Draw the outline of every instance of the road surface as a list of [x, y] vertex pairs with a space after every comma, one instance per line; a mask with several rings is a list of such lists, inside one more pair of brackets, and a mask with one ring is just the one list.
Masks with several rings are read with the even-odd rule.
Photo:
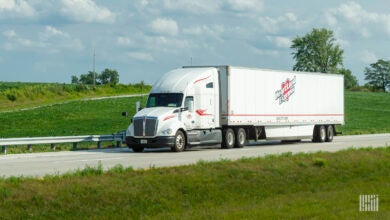
[[102, 149], [96, 150], [61, 152], [37, 153], [0, 155], [0, 176], [6, 177], [15, 176], [26, 176], [41, 177], [50, 174], [61, 174], [78, 169], [82, 169], [88, 166], [96, 167], [100, 162], [105, 170], [109, 169], [119, 164], [136, 169], [141, 169], [153, 167], [161, 167], [185, 165], [195, 163], [201, 160], [206, 161], [214, 161], [222, 159], [228, 159], [233, 160], [245, 157], [257, 157], [272, 154], [280, 154], [286, 152], [293, 152], [291, 153], [326, 151], [332, 152], [353, 147], [353, 148], [368, 147], [383, 147], [390, 146], [390, 134], [378, 134], [374, 135], [340, 136], [334, 138], [333, 143], [313, 143], [309, 140], [305, 140], [299, 143], [282, 143], [278, 141], [271, 141], [252, 143], [240, 149], [221, 149], [216, 146], [204, 148], [194, 148], [184, 152], [178, 153], [173, 153], [168, 149], [150, 149], [143, 153], [134, 153], [127, 148]]

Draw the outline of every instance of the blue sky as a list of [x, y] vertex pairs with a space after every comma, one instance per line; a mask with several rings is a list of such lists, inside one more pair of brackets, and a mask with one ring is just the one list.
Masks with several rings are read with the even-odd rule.
[[140, 0], [118, 0], [112, 1], [89, 0], [0, 0], [0, 81], [49, 82], [70, 83], [71, 75], [81, 75], [93, 69], [93, 50], [96, 55], [96, 71], [100, 73], [105, 67], [118, 70], [121, 83], [136, 83], [142, 80], [152, 85], [164, 72], [186, 65], [229, 65], [287, 70], [291, 70], [294, 63], [291, 54], [291, 40], [298, 36], [303, 36], [314, 28], [325, 28], [333, 30], [338, 43], [344, 50], [344, 67], [351, 70], [358, 79], [360, 84], [364, 83], [364, 68], [380, 59], [390, 60], [390, 2], [385, 0], [371, 1], [317, 1], [289, 0], [281, 1], [259, 0], [163, 0], [156, 1]]

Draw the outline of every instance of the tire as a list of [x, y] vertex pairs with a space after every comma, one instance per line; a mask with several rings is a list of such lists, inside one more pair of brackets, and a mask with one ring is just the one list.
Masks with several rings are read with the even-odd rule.
[[321, 126], [318, 126], [317, 138], [318, 142], [325, 142], [326, 138], [326, 129], [324, 125], [319, 125]]
[[222, 148], [225, 149], [229, 149], [234, 147], [235, 141], [235, 135], [233, 129], [229, 128], [227, 128], [223, 130], [223, 135]]
[[241, 128], [237, 128], [236, 130], [235, 128], [235, 143], [234, 147], [237, 148], [243, 148], [246, 143], [246, 134], [245, 129]]
[[174, 142], [175, 140], [174, 145], [171, 149], [172, 152], [181, 152], [185, 150], [186, 144], [186, 138], [183, 132], [179, 130], [178, 132], [177, 130], [175, 137]]
[[144, 151], [144, 147], [136, 146], [131, 146], [131, 147], [133, 151], [133, 152], [138, 153], [139, 153]]
[[334, 133], [334, 129], [333, 125], [328, 125], [326, 128], [326, 137], [325, 141], [327, 142], [331, 142], [333, 141]]

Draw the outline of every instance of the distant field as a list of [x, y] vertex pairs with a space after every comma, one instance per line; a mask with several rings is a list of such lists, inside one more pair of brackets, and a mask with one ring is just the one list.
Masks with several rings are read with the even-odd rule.
[[360, 134], [383, 133], [390, 133], [390, 93], [382, 93], [360, 92], [345, 92], [345, 125], [341, 127], [341, 131], [345, 134]]
[[[147, 170], [135, 170], [119, 166], [106, 173], [99, 167], [88, 167], [75, 173], [62, 176], [49, 176], [37, 179], [9, 178], [0, 180], [0, 201], [1, 219], [172, 219], [390, 219], [390, 147], [385, 148], [350, 150], [332, 153], [297, 154], [286, 153], [280, 156], [267, 156], [263, 158], [246, 158], [233, 162], [225, 160], [217, 162], [200, 162], [196, 165], [168, 168], [151, 168]], [[363, 194], [379, 195], [379, 212], [359, 212], [359, 197]]]
[[85, 98], [120, 95], [127, 94], [137, 94], [148, 93], [151, 87], [150, 85], [137, 84], [131, 85], [132, 84], [127, 85], [119, 84], [114, 86], [106, 85], [97, 85], [97, 86], [78, 84], [41, 83], [32, 83], [10, 82], [0, 82], [0, 112], [5, 111], [16, 110], [31, 107], [52, 104], [56, 104], [67, 101], [74, 100], [79, 100]]

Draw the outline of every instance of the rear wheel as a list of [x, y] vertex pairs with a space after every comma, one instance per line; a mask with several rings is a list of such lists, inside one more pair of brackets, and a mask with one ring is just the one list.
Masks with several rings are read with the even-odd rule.
[[328, 125], [326, 128], [326, 140], [324, 141], [328, 142], [332, 142], [333, 140], [334, 134], [334, 130], [333, 125]]
[[186, 140], [185, 136], [183, 132], [179, 130], [180, 131], [177, 131], [175, 138], [175, 142], [173, 148], [172, 146], [171, 151], [176, 152], [180, 152], [184, 151], [186, 144]]
[[240, 148], [244, 147], [244, 146], [246, 142], [246, 134], [245, 129], [241, 128], [237, 128], [236, 130], [235, 128], [235, 135], [236, 137], [235, 142], [235, 146], [233, 147]]
[[314, 129], [313, 136], [313, 142], [324, 142], [326, 139], [327, 134], [326, 131], [326, 127], [323, 125], [316, 125]]
[[223, 137], [222, 148], [227, 149], [233, 148], [235, 143], [235, 135], [233, 129], [229, 128], [227, 128], [223, 130]]

